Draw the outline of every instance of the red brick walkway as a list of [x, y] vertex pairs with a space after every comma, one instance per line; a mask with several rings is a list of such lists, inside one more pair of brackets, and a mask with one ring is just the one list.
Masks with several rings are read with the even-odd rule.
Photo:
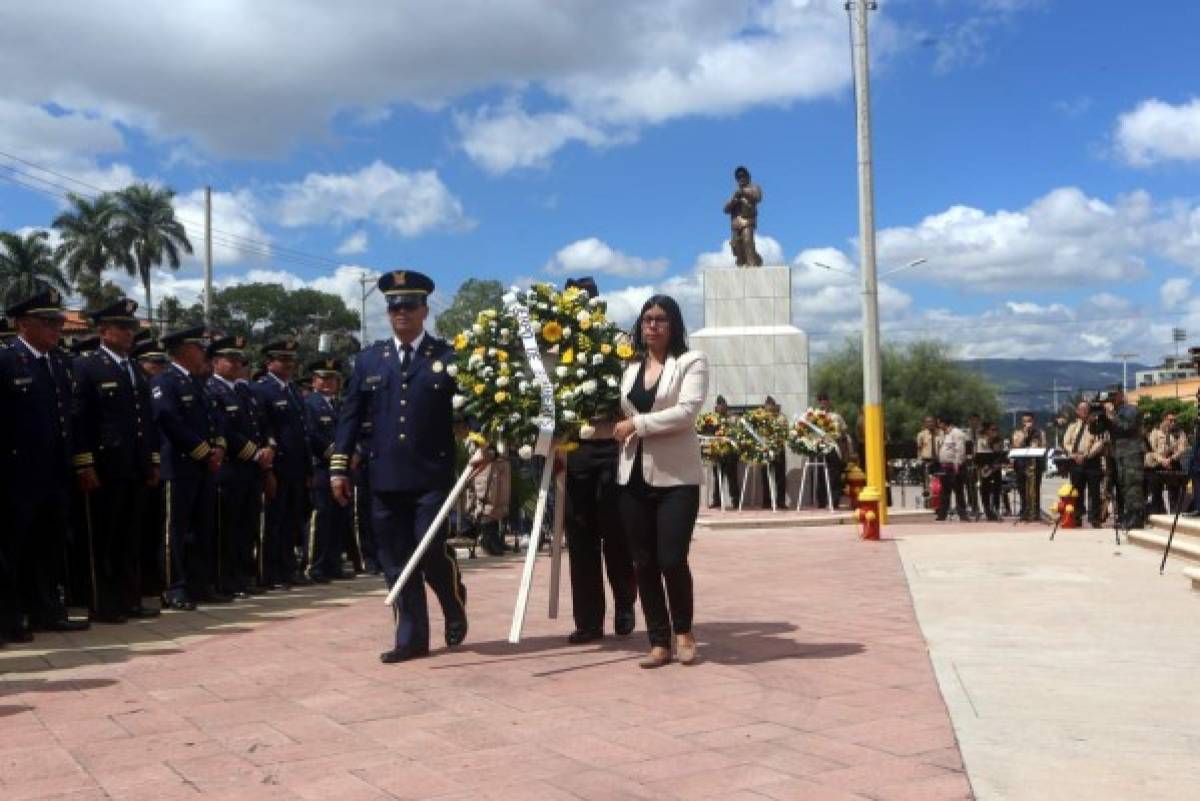
[[472, 630], [466, 646], [406, 665], [382, 666], [375, 656], [389, 641], [390, 616], [369, 579], [197, 613], [177, 613], [138, 627], [102, 627], [74, 639], [42, 637], [33, 649], [7, 646], [0, 655], [0, 799], [321, 799], [693, 799], [967, 799], [971, 797], [950, 723], [931, 670], [893, 543], [858, 544], [849, 528], [700, 534], [693, 550], [701, 665], [642, 671], [634, 663], [646, 647], [643, 633], [586, 647], [568, 647], [569, 597], [559, 622], [546, 620], [548, 561], [541, 562], [525, 640], [516, 647], [505, 642], [519, 571], [516, 561], [475, 562], [468, 574]]

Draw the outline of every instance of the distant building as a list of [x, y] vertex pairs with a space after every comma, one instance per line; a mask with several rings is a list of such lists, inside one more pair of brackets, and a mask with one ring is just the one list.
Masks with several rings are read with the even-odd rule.
[[1164, 362], [1162, 366], [1135, 372], [1135, 388], [1140, 389], [1168, 384], [1174, 385], [1178, 380], [1195, 378], [1199, 375], [1195, 365], [1190, 359], [1177, 358], [1173, 356], [1164, 357]]

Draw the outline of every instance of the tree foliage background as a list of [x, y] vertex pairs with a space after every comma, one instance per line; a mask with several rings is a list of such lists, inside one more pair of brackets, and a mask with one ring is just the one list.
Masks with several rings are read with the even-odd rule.
[[[913, 441], [925, 415], [943, 416], [963, 425], [971, 412], [1003, 425], [997, 389], [980, 375], [950, 359], [948, 344], [930, 340], [883, 348], [881, 367], [886, 439], [890, 443], [908, 443]], [[859, 431], [863, 394], [862, 352], [858, 341], [847, 341], [843, 346], [822, 359], [813, 370], [810, 394], [827, 393], [835, 409], [843, 414], [852, 433]]]
[[446, 310], [438, 315], [435, 324], [436, 333], [443, 338], [449, 338], [469, 327], [474, 322], [479, 311], [491, 307], [500, 308], [505, 287], [498, 281], [469, 278], [459, 287]]

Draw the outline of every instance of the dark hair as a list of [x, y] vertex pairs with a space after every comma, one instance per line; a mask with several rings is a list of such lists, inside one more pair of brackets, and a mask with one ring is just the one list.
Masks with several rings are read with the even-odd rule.
[[744, 166], [740, 165], [735, 168], [734, 173], [735, 177], [743, 173], [750, 177], [750, 171]]
[[668, 344], [668, 351], [671, 356], [677, 357], [688, 351], [688, 346], [685, 326], [680, 308], [676, 301], [670, 296], [663, 294], [657, 294], [650, 297], [644, 304], [634, 324], [632, 332], [632, 341], [635, 348], [639, 353], [645, 353], [645, 345], [642, 335], [641, 321], [646, 312], [651, 308], [657, 306], [665, 312], [668, 318], [670, 330], [670, 338]]

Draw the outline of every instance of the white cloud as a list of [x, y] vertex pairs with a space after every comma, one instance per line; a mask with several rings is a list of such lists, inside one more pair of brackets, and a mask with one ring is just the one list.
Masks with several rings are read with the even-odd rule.
[[596, 237], [590, 237], [573, 242], [556, 252], [544, 267], [546, 272], [558, 275], [579, 276], [597, 273], [629, 278], [651, 278], [659, 276], [666, 270], [668, 263], [666, 259], [647, 259], [628, 255], [615, 249]]
[[1189, 298], [1192, 283], [1190, 279], [1175, 277], [1164, 281], [1159, 290], [1161, 302], [1164, 308], [1173, 309], [1186, 302]]
[[288, 227], [315, 225], [340, 225], [371, 221], [405, 237], [412, 237], [436, 229], [465, 229], [475, 224], [464, 215], [461, 201], [448, 190], [434, 170], [403, 172], [377, 160], [369, 165], [353, 173], [310, 173], [301, 181], [280, 186], [282, 196], [278, 204], [279, 222]]
[[368, 248], [368, 236], [366, 232], [362, 230], [358, 230], [341, 242], [336, 249], [336, 253], [340, 255], [351, 255], [360, 254], [366, 252]]
[[[76, 112], [53, 113], [38, 105], [16, 101], [0, 96], [0, 150], [19, 156], [33, 162], [58, 164], [71, 159], [116, 153], [124, 150], [124, 140], [120, 131], [108, 121]], [[26, 169], [25, 165], [15, 164], [20, 169]]]
[[[699, 270], [712, 268], [735, 267], [736, 263], [729, 244], [727, 240], [721, 243], [716, 250], [699, 253], [694, 264], [694, 269]], [[765, 266], [778, 266], [786, 263], [781, 244], [773, 237], [756, 232], [755, 237], [755, 246]]]
[[1190, 102], [1174, 105], [1155, 99], [1146, 100], [1135, 109], [1120, 116], [1117, 123], [1116, 138], [1120, 154], [1130, 165], [1144, 167], [1168, 161], [1200, 161], [1200, 98], [1193, 98]]
[[513, 101], [496, 108], [485, 106], [470, 114], [456, 114], [455, 121], [462, 137], [462, 147], [468, 156], [490, 173], [498, 174], [519, 168], [548, 166], [549, 156], [570, 142], [577, 141], [596, 147], [605, 145], [623, 138], [603, 131], [574, 114], [559, 112], [529, 114]]
[[[222, 267], [268, 261], [272, 258], [271, 237], [261, 226], [257, 218], [260, 208], [258, 199], [248, 189], [232, 192], [212, 192], [213, 259], [215, 275]], [[204, 189], [197, 189], [175, 198], [176, 217], [185, 227], [194, 251], [191, 257], [184, 257], [187, 265], [202, 265], [204, 256]]]

